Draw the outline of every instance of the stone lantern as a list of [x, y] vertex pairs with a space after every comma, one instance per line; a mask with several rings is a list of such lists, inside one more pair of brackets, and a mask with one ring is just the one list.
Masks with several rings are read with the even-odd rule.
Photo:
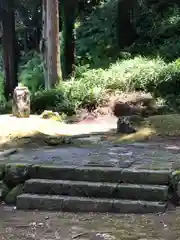
[[28, 118], [30, 115], [30, 92], [28, 88], [24, 86], [18, 85], [14, 90], [13, 98], [12, 109], [12, 115], [17, 117], [20, 118]]

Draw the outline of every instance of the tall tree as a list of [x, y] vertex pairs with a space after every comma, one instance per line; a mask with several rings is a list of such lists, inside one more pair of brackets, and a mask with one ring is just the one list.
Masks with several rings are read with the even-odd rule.
[[76, 57], [75, 50], [75, 28], [76, 10], [78, 2], [77, 0], [62, 0], [61, 3], [62, 14], [63, 28], [63, 42], [64, 40], [63, 49], [63, 62], [64, 78], [67, 78], [72, 75], [75, 69], [75, 55]]
[[43, 36], [41, 45], [41, 49], [43, 58], [44, 65], [45, 81], [45, 87], [48, 89], [53, 87], [59, 82], [62, 77], [61, 72], [60, 57], [59, 26], [59, 5], [58, 0], [43, 0]]
[[17, 76], [18, 64], [16, 57], [17, 53], [16, 51], [17, 49], [16, 41], [15, 26], [14, 4], [14, 0], [4, 0], [2, 1], [1, 2], [1, 14], [3, 30], [3, 47], [4, 57], [5, 77], [5, 96], [7, 100], [12, 96], [15, 87], [17, 86], [18, 82]]
[[137, 36], [136, 30], [132, 22], [133, 10], [137, 1], [135, 0], [128, 0], [130, 1], [124, 0], [120, 0], [118, 1], [117, 12], [117, 39], [119, 47], [122, 48], [129, 46], [133, 43]]
[[41, 0], [31, 1], [26, 0], [28, 1], [19, 0], [21, 1], [16, 1], [16, 10], [17, 8], [16, 15], [16, 22], [17, 26], [16, 30], [19, 37], [19, 42], [22, 46], [23, 50], [26, 52], [33, 49], [34, 50], [38, 51], [39, 50], [39, 46], [41, 34], [42, 20], [41, 16], [42, 12], [41, 9], [42, 5], [42, 1]]

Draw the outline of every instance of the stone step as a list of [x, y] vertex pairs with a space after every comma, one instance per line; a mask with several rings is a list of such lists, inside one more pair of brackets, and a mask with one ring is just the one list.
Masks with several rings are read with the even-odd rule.
[[146, 185], [124, 184], [106, 183], [98, 182], [76, 181], [58, 180], [36, 179], [31, 179], [25, 182], [25, 193], [39, 194], [60, 195], [76, 196], [83, 197], [106, 198], [129, 199], [136, 200], [159, 201], [167, 201], [168, 197], [168, 186], [156, 185]]
[[112, 168], [106, 167], [91, 167], [59, 166], [44, 166], [31, 166], [29, 173], [30, 178], [50, 179], [67, 180], [81, 181], [98, 182], [124, 183], [141, 184], [166, 185], [168, 184], [169, 180], [170, 171], [162, 170], [153, 170], [131, 169]]
[[17, 201], [17, 208], [27, 210], [45, 210], [71, 212], [98, 212], [105, 213], [109, 212], [114, 213], [146, 213], [161, 212], [165, 212], [167, 204], [162, 202], [137, 201], [133, 200], [111, 199], [92, 198], [82, 197], [75, 197], [51, 195], [21, 194], [23, 195], [18, 196]]

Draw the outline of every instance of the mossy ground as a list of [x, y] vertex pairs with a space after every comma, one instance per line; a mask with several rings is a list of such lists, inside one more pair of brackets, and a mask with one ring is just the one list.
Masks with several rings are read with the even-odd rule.
[[178, 114], [171, 114], [167, 115], [159, 115], [151, 116], [147, 118], [142, 122], [141, 122], [137, 132], [132, 134], [124, 135], [120, 135], [114, 140], [118, 142], [125, 141], [138, 141], [151, 140], [155, 139], [159, 137], [165, 140], [170, 137], [179, 137], [180, 135], [180, 115]]

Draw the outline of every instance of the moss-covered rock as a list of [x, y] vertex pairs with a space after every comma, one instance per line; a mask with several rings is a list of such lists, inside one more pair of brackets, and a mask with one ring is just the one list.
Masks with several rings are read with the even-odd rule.
[[9, 193], [11, 189], [4, 183], [3, 182], [1, 188], [2, 192], [1, 190], [1, 197], [3, 201], [4, 199], [8, 193]]
[[169, 192], [171, 196], [171, 200], [175, 205], [179, 205], [180, 203], [180, 170], [175, 170], [177, 171], [173, 171], [170, 176], [170, 183]]
[[179, 182], [180, 182], [180, 170], [175, 170], [177, 171], [173, 171], [171, 174], [170, 179], [170, 184], [173, 188], [174, 189], [176, 190]]
[[58, 112], [48, 111], [47, 110], [43, 112], [40, 117], [43, 119], [52, 119], [53, 120], [62, 122], [63, 120], [61, 116], [60, 116]]
[[24, 185], [22, 184], [20, 184], [18, 185], [12, 189], [8, 192], [4, 199], [4, 202], [8, 204], [16, 204], [17, 196], [18, 196], [24, 193]]
[[5, 166], [5, 170], [4, 179], [3, 179], [5, 183], [10, 188], [12, 188], [18, 185], [19, 184], [24, 183], [28, 178], [29, 180], [29, 167], [28, 165], [14, 164], [8, 164]]
[[46, 144], [50, 146], [54, 146], [66, 144], [72, 144], [73, 142], [72, 137], [70, 136], [62, 136], [58, 137], [48, 137], [48, 138], [44, 140]]
[[0, 164], [0, 179], [1, 181], [4, 177], [5, 171], [5, 164]]

